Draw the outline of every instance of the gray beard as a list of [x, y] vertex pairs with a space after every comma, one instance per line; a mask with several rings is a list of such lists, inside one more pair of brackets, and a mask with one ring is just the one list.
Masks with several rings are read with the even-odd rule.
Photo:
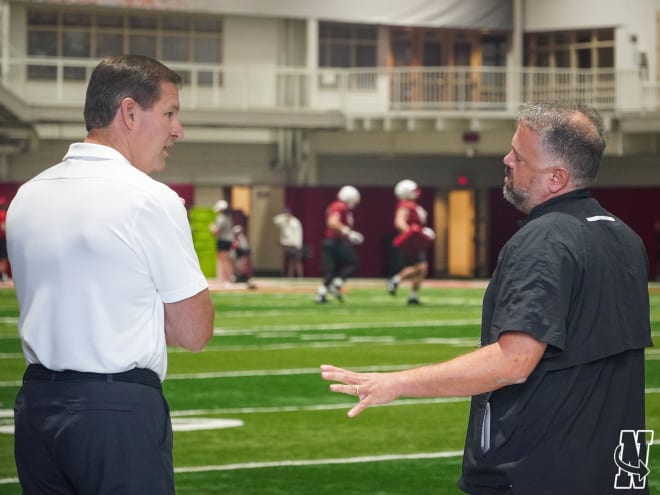
[[512, 187], [505, 184], [503, 187], [503, 195], [504, 199], [514, 206], [515, 208], [524, 213], [527, 213], [527, 209], [524, 206], [527, 200], [527, 196], [523, 193], [518, 192]]

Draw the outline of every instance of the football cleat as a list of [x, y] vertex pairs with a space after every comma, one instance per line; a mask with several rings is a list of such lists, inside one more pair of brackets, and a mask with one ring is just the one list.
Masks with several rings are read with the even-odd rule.
[[343, 298], [340, 287], [334, 284], [331, 284], [328, 288], [329, 293], [333, 295], [338, 301], [343, 302]]
[[398, 283], [394, 278], [390, 278], [387, 282], [387, 292], [393, 296], [396, 295], [396, 292], [399, 284]]

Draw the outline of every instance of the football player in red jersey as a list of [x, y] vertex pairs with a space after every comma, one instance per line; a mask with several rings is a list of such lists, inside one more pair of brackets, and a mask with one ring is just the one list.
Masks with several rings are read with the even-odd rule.
[[[419, 305], [419, 291], [428, 271], [426, 249], [435, 237], [434, 231], [425, 226], [427, 219], [427, 212], [417, 201], [421, 191], [414, 181], [406, 179], [396, 184], [394, 191], [398, 200], [394, 217], [394, 226], [400, 233], [395, 242], [401, 252], [404, 266], [401, 270], [387, 281], [387, 289], [390, 294], [395, 295], [399, 284], [404, 280], [411, 280], [411, 289], [408, 300], [409, 305]], [[399, 239], [404, 243], [398, 244]]]
[[361, 233], [353, 230], [354, 219], [353, 210], [360, 201], [360, 193], [354, 186], [346, 185], [339, 190], [337, 197], [326, 209], [326, 228], [325, 237], [321, 245], [321, 262], [324, 279], [322, 284], [319, 288], [315, 299], [316, 303], [328, 303], [327, 294], [329, 293], [336, 297], [338, 301], [343, 301], [341, 289], [347, 278], [357, 271], [359, 261], [353, 245], [361, 244], [364, 239]]

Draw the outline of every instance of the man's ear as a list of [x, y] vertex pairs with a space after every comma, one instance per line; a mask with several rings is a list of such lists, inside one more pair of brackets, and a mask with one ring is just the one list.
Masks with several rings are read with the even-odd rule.
[[551, 193], [557, 193], [562, 191], [568, 184], [570, 176], [569, 171], [564, 167], [556, 167], [552, 172], [549, 184], [549, 189]]
[[135, 127], [136, 119], [136, 113], [138, 105], [134, 99], [127, 97], [120, 102], [120, 106], [119, 110], [123, 124], [129, 129], [131, 130]]

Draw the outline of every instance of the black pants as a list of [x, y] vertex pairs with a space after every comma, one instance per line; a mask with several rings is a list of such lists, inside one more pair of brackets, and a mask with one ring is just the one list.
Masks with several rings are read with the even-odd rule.
[[347, 278], [357, 271], [359, 262], [356, 252], [350, 243], [344, 239], [326, 239], [322, 241], [321, 250], [321, 261], [324, 278], [324, 285], [329, 286], [335, 276], [343, 279]]
[[53, 372], [39, 365], [29, 365], [15, 403], [15, 457], [19, 478], [24, 495], [170, 495], [175, 493], [172, 457], [172, 431], [169, 409], [156, 374], [147, 370], [137, 370], [111, 375], [71, 372]]

